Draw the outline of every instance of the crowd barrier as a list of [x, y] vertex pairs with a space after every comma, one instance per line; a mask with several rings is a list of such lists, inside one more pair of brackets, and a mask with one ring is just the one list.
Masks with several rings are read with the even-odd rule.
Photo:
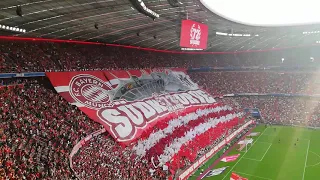
[[[314, 66], [307, 66], [303, 67], [289, 66], [283, 67], [285, 66], [268, 66], [262, 67], [264, 66], [259, 66], [237, 67], [230, 66], [226, 67], [203, 67], [195, 68], [189, 67], [186, 72], [200, 72], [219, 71], [292, 71], [303, 70], [307, 70], [307, 72], [313, 71], [317, 71], [317, 68]], [[45, 76], [45, 72], [26, 72], [24, 73], [0, 73], [0, 79], [3, 78], [8, 78], [27, 77], [38, 77]]]
[[253, 66], [243, 67], [245, 66], [239, 67], [233, 66], [229, 66], [227, 67], [210, 67], [188, 68], [188, 72], [197, 72], [222, 71], [292, 71], [304, 71], [302, 70], [311, 71], [317, 71], [317, 68], [314, 66], [306, 66], [302, 67], [294, 66]]
[[[288, 126], [297, 127], [301, 128], [305, 128], [317, 130], [320, 129], [320, 127], [314, 126], [306, 126], [302, 125], [288, 124], [273, 123], [272, 122], [271, 125]], [[258, 123], [268, 125], [270, 125], [271, 124], [270, 123], [261, 122], [263, 123], [259, 122], [256, 122]]]
[[74, 155], [78, 152], [80, 148], [93, 138], [107, 131], [103, 128], [103, 129], [98, 130], [92, 133], [79, 141], [73, 148], [70, 154], [69, 155], [69, 162], [70, 167], [74, 172], [73, 168], [72, 159]]
[[29, 73], [0, 73], [0, 79], [3, 78], [15, 78], [30, 77], [40, 77], [45, 76], [45, 72], [31, 72]]
[[295, 125], [294, 124], [290, 126], [305, 128], [314, 129], [320, 129], [320, 127], [307, 126]]

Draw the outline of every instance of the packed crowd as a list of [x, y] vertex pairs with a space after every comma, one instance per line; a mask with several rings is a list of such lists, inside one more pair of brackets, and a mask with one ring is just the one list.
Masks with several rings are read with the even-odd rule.
[[320, 127], [320, 99], [307, 98], [287, 97], [281, 97], [267, 96], [265, 97], [249, 96], [246, 97], [226, 97], [219, 100], [225, 103], [231, 104], [240, 111], [246, 108], [258, 108], [260, 112], [261, 116], [261, 120], [266, 123], [269, 123], [285, 125], [296, 125], [303, 126]]
[[306, 95], [320, 94], [320, 73], [299, 72], [295, 73], [287, 72], [252, 72], [248, 71], [244, 72], [225, 71], [223, 72], [216, 72], [194, 73], [189, 74], [192, 79], [199, 84], [205, 89], [213, 94], [218, 96], [221, 95], [239, 93], [274, 93], [297, 94], [308, 94]]
[[[195, 73], [190, 73], [191, 78], [199, 83], [205, 89], [218, 97], [228, 94], [247, 93], [294, 94], [315, 95], [320, 94], [320, 73], [302, 72], [247, 72], [238, 72], [230, 71], [228, 72], [217, 72]], [[320, 100], [315, 98], [314, 99], [287, 97], [283, 97], [265, 96], [261, 97], [253, 96], [254, 97], [247, 96], [245, 97], [227, 97], [219, 99], [226, 104], [233, 104], [233, 106], [238, 108], [239, 111], [243, 111], [246, 108], [259, 108], [262, 115], [262, 119], [280, 124], [288, 124], [316, 126], [320, 127]]]
[[[70, 43], [58, 43], [39, 41], [33, 41], [11, 40], [0, 39], [0, 72], [27, 72], [50, 71], [66, 71], [92, 69], [115, 69], [138, 68], [171, 67], [187, 68], [190, 67], [214, 67], [237, 66], [275, 66], [292, 65], [315, 66], [320, 65], [320, 56], [318, 47], [305, 48], [284, 50], [280, 51], [274, 51], [273, 53], [265, 52], [229, 54], [196, 54], [168, 53], [148, 51], [132, 48], [126, 48], [113, 46], [80, 44]], [[283, 57], [286, 61], [281, 61]], [[309, 59], [312, 55], [312, 60]]]
[[143, 51], [136, 49], [132, 49], [99, 45], [85, 45], [81, 44], [59, 43], [40, 42], [16, 41], [11, 41], [1, 40], [0, 47], [0, 72], [27, 72], [50, 71], [62, 71], [102, 69], [150, 68], [157, 67], [187, 67], [191, 61], [185, 60], [181, 56], [188, 57], [184, 55], [160, 53], [155, 52]]
[[95, 130], [101, 128], [100, 125], [89, 119], [76, 108], [70, 105], [51, 89], [44, 84], [42, 79], [33, 79], [31, 80], [25, 80], [22, 85], [17, 86], [0, 88], [0, 175], [1, 179], [72, 179], [74, 176], [69, 166], [69, 162], [68, 158], [70, 151], [79, 140]]

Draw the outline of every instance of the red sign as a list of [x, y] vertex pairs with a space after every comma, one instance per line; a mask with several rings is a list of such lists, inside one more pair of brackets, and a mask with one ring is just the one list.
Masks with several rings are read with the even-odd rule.
[[155, 125], [157, 122], [169, 117], [174, 118], [179, 113], [193, 112], [202, 107], [215, 103], [214, 99], [204, 91], [200, 89], [196, 83], [192, 82], [188, 75], [185, 74], [184, 70], [174, 69], [154, 70], [146, 69], [144, 70], [121, 70], [99, 71], [69, 72], [50, 72], [46, 73], [52, 84], [60, 95], [70, 103], [76, 106], [93, 120], [102, 124], [109, 133], [119, 142], [128, 144], [136, 139], [147, 129]]
[[231, 180], [249, 180], [246, 178], [244, 178], [235, 173], [232, 173], [230, 179]]
[[199, 49], [205, 49], [207, 48], [208, 30], [208, 26], [205, 24], [200, 23], [190, 20], [183, 20], [182, 22], [180, 38], [180, 46], [183, 47]]

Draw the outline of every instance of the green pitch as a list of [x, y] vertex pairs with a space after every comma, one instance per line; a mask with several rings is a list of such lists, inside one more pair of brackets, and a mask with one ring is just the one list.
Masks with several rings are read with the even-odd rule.
[[[277, 126], [273, 126], [266, 128], [263, 126], [259, 126], [251, 132], [260, 132], [259, 136], [253, 138], [254, 140], [252, 147], [249, 147], [247, 152], [240, 152], [241, 156], [234, 162], [221, 162], [212, 169], [229, 166], [222, 174], [213, 177], [203, 178], [205, 180], [229, 180], [232, 171], [250, 180], [315, 180], [320, 179], [320, 130], [312, 130], [304, 128]], [[209, 161], [200, 168], [206, 170], [213, 162]], [[191, 177], [189, 179], [195, 179], [199, 176], [200, 172], [198, 171]], [[234, 149], [228, 154], [230, 155], [239, 154], [239, 152]]]

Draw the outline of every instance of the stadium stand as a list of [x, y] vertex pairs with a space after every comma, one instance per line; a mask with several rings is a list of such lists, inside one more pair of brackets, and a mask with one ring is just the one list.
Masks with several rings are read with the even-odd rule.
[[[217, 96], [221, 96], [226, 94], [243, 93], [254, 93], [258, 94], [273, 93], [285, 94], [310, 95], [315, 95], [320, 94], [320, 87], [318, 81], [320, 74], [316, 72], [234, 72], [213, 72], [209, 73], [191, 73], [190, 76], [194, 79], [199, 80], [199, 84], [202, 84], [204, 88]], [[245, 96], [243, 97], [225, 97], [219, 100], [227, 104], [233, 104], [233, 106], [239, 110], [242, 110], [246, 108], [259, 108], [262, 114], [262, 118], [275, 124], [287, 124], [306, 125], [319, 127], [319, 108], [320, 102], [318, 98], [296, 97], [253, 96]]]
[[[73, 158], [73, 172], [69, 165], [69, 155], [74, 145], [91, 133], [102, 128], [99, 124], [91, 120], [79, 110], [62, 99], [53, 89], [46, 78], [21, 78], [17, 79], [1, 79], [0, 98], [0, 151], [1, 155], [0, 176], [10, 179], [72, 179], [78, 177], [82, 179], [166, 179], [175, 173], [180, 169], [184, 169], [218, 143], [222, 141], [226, 135], [232, 133], [241, 124], [237, 118], [211, 129], [196, 140], [184, 145], [174, 156], [168, 171], [153, 167], [159, 163], [156, 157], [153, 165], [151, 159], [162, 154], [168, 139], [164, 138], [157, 144], [146, 151], [146, 155], [142, 157], [137, 156], [135, 150], [128, 147], [124, 148], [107, 134], [103, 134], [94, 138], [85, 144]], [[53, 71], [68, 71], [92, 69], [128, 69], [170, 67], [230, 66], [265, 65], [265, 54], [239, 55], [204, 55], [168, 54], [116, 47], [63, 43], [14, 41], [0, 40], [0, 72], [30, 72]], [[233, 72], [189, 73], [193, 80], [217, 97], [227, 94], [238, 93], [275, 93], [298, 94], [320, 94], [318, 84], [313, 82], [313, 77], [319, 76], [315, 73], [303, 72], [298, 73], [268, 72]], [[230, 113], [242, 112], [243, 108], [252, 107], [259, 108], [262, 113], [263, 120], [277, 124], [287, 124], [320, 126], [320, 105], [319, 100], [300, 98], [278, 97], [230, 97], [226, 98], [216, 98], [222, 103], [233, 107], [226, 110]], [[218, 114], [211, 113], [206, 116], [197, 118], [197, 121], [189, 122], [188, 126], [183, 126], [169, 138], [181, 137], [189, 128], [197, 125], [201, 122], [207, 122]], [[148, 138], [154, 129], [142, 136], [141, 141]], [[279, 65], [278, 60], [270, 60], [268, 65]], [[159, 124], [156, 128], [167, 127], [169, 123]], [[291, 49], [284, 52], [290, 53]], [[296, 62], [295, 58], [292, 63]]]
[[[136, 49], [99, 45], [91, 45], [68, 43], [58, 43], [38, 41], [32, 41], [12, 40], [0, 39], [0, 72], [27, 72], [50, 71], [69, 71], [91, 69], [122, 69], [172, 67], [186, 68], [191, 67], [218, 67], [235, 66], [239, 67], [246, 66], [278, 66], [291, 65], [296, 66], [300, 65], [309, 66], [314, 66], [320, 64], [318, 56], [320, 55], [315, 53], [311, 54], [309, 52], [319, 52], [315, 46], [313, 50], [306, 48], [281, 50], [273, 52], [271, 59], [268, 52], [263, 52], [236, 54], [187, 54], [154, 52]], [[309, 61], [300, 61], [300, 57], [309, 58], [311, 55], [315, 58], [313, 62]], [[280, 59], [285, 55], [283, 54], [289, 54], [290, 56], [283, 64]]]
[[241, 97], [225, 98], [221, 99], [222, 102], [233, 104], [233, 106], [240, 110], [246, 108], [256, 108], [260, 109], [262, 118], [262, 122], [268, 124], [291, 125], [305, 126], [316, 127], [320, 127], [320, 103], [319, 99], [302, 98], [292, 97], [257, 97]]
[[289, 72], [271, 72], [273, 71], [265, 72], [254, 72], [250, 71], [242, 72], [225, 71], [223, 72], [197, 73], [190, 73], [190, 76], [207, 90], [216, 95], [232, 94], [237, 93], [273, 93], [296, 94], [306, 94], [310, 95], [315, 94], [320, 94], [320, 89], [317, 83], [320, 74], [316, 72], [295, 72], [297, 73]]
[[70, 179], [74, 176], [69, 167], [68, 158], [70, 151], [77, 141], [102, 126], [89, 119], [74, 107], [65, 102], [62, 98], [51, 89], [46, 87], [42, 79], [29, 79], [23, 81], [21, 85], [16, 85], [9, 88], [5, 87], [0, 89], [0, 116], [1, 122], [0, 127], [1, 147], [0, 145], [1, 161], [0, 172], [4, 178], [15, 179]]

